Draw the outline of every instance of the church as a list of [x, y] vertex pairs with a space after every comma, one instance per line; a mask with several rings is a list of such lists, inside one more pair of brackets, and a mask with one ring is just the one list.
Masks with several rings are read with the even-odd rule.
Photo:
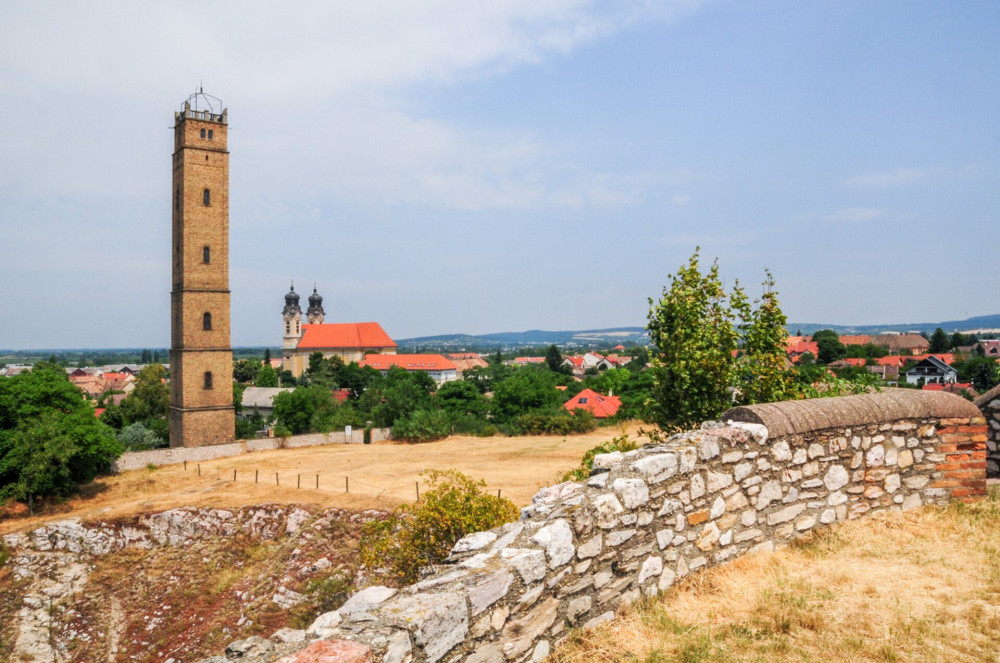
[[397, 345], [377, 322], [348, 323], [324, 323], [325, 313], [322, 306], [323, 299], [314, 287], [313, 294], [308, 297], [308, 308], [306, 312], [306, 324], [302, 324], [302, 311], [299, 305], [300, 295], [294, 291], [294, 282], [285, 297], [285, 305], [282, 312], [284, 328], [282, 351], [282, 369], [290, 371], [297, 379], [308, 368], [309, 356], [318, 351], [326, 358], [337, 356], [346, 364], [352, 362], [361, 363], [365, 355], [371, 354], [386, 355], [396, 355]]

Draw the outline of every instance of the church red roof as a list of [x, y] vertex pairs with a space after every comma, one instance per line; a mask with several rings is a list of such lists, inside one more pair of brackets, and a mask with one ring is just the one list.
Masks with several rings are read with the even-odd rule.
[[359, 349], [397, 347], [396, 343], [391, 339], [378, 323], [372, 322], [359, 323], [306, 324], [302, 326], [302, 337], [297, 346], [300, 349], [354, 348]]
[[368, 366], [380, 370], [387, 370], [395, 365], [408, 370], [440, 371], [445, 370], [455, 370], [456, 366], [452, 361], [439, 354], [404, 354], [400, 355], [384, 354], [373, 354], [364, 356], [359, 366]]

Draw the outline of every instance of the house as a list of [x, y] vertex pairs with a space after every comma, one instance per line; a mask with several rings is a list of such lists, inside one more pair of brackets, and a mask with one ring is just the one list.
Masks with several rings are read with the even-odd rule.
[[583, 356], [568, 356], [563, 358], [563, 365], [568, 365], [571, 369], [574, 375], [578, 376], [583, 375], [584, 370], [583, 365]]
[[1000, 357], [1000, 340], [995, 339], [981, 340], [973, 346], [972, 350], [976, 353], [981, 349], [983, 353], [983, 356], [995, 358]]
[[395, 354], [397, 345], [377, 322], [349, 323], [324, 323], [325, 313], [322, 307], [322, 298], [315, 289], [308, 299], [307, 324], [302, 324], [302, 311], [298, 304], [300, 298], [293, 285], [290, 292], [285, 295], [285, 306], [282, 311], [284, 332], [282, 350], [281, 369], [290, 371], [297, 378], [307, 369], [310, 354], [318, 352], [325, 358], [338, 357], [345, 363], [360, 362], [368, 354]]
[[582, 409], [590, 412], [595, 418], [602, 419], [614, 416], [617, 413], [621, 406], [620, 398], [612, 395], [604, 396], [589, 388], [581, 391], [574, 397], [568, 400], [563, 406], [567, 411], [572, 412], [577, 409]]
[[882, 334], [872, 338], [872, 343], [886, 348], [891, 354], [902, 355], [917, 355], [927, 353], [930, 347], [929, 341], [919, 334], [901, 333], [895, 333], [893, 334]]
[[280, 393], [287, 392], [291, 392], [292, 388], [266, 387], [249, 386], [244, 390], [242, 398], [242, 410], [238, 416], [240, 419], [249, 419], [258, 414], [266, 420], [273, 414], [273, 402], [275, 397]]
[[474, 368], [485, 368], [489, 366], [488, 362], [479, 355], [475, 353], [450, 353], [445, 356], [455, 364], [459, 378], [467, 371]]
[[588, 352], [583, 355], [583, 367], [585, 371], [591, 368], [597, 369], [605, 359], [604, 356], [594, 352]]
[[516, 366], [523, 366], [535, 364], [540, 364], [545, 363], [546, 359], [543, 357], [517, 357], [513, 360], [512, 364]]
[[427, 373], [438, 385], [458, 379], [456, 365], [450, 360], [439, 354], [371, 354], [363, 357], [359, 363], [361, 367], [369, 366], [379, 371], [384, 375], [394, 366], [410, 371], [421, 371]]
[[866, 365], [865, 368], [870, 372], [876, 375], [882, 380], [888, 384], [895, 385], [898, 383], [900, 370], [898, 366], [883, 365], [879, 365]]
[[936, 357], [931, 355], [909, 368], [905, 373], [906, 382], [916, 384], [922, 380], [924, 384], [935, 383], [952, 383], [957, 382], [957, 370], [943, 362]]
[[943, 391], [947, 393], [951, 393], [957, 395], [970, 397], [971, 400], [977, 398], [979, 395], [972, 386], [972, 383], [956, 383], [943, 384], [939, 383], [924, 384], [922, 389], [929, 391]]
[[[819, 353], [819, 348], [817, 343], [812, 341], [799, 340], [794, 342], [786, 342], [785, 350], [788, 357], [794, 363], [798, 363], [802, 355], [808, 352], [814, 357], [817, 357]], [[800, 337], [788, 337], [791, 339]]]
[[841, 343], [846, 346], [863, 346], [872, 343], [873, 336], [869, 335], [840, 335], [838, 338]]

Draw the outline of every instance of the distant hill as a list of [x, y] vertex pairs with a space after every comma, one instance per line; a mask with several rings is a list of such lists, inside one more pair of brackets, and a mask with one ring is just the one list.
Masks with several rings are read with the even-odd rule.
[[963, 320], [885, 325], [867, 325], [851, 326], [828, 324], [790, 322], [787, 326], [790, 333], [794, 334], [799, 330], [804, 335], [809, 335], [820, 329], [832, 329], [839, 334], [876, 334], [888, 332], [922, 332], [930, 334], [938, 327], [949, 333], [957, 332], [988, 331], [996, 332], [1000, 331], [1000, 314], [973, 317]]
[[[401, 351], [474, 351], [481, 352], [494, 351], [498, 348], [507, 351], [519, 348], [545, 346], [553, 344], [565, 348], [604, 348], [619, 344], [626, 346], [645, 345], [649, 343], [648, 335], [643, 327], [617, 327], [607, 329], [572, 331], [531, 330], [519, 332], [503, 332], [478, 335], [454, 334], [397, 339]], [[846, 325], [789, 322], [787, 326], [789, 333], [809, 335], [820, 329], [832, 329], [839, 334], [877, 334], [887, 332], [920, 332], [931, 334], [938, 326], [950, 333], [957, 331], [964, 332], [984, 330], [1000, 333], [1000, 314], [971, 317], [965, 320], [936, 322], [850, 326]]]
[[396, 340], [401, 351], [415, 349], [449, 351], [493, 351], [497, 349], [508, 350], [519, 348], [555, 345], [567, 348], [575, 348], [607, 347], [620, 344], [625, 346], [644, 345], [649, 343], [648, 335], [643, 327], [619, 327], [607, 329], [574, 331], [557, 331], [531, 330], [520, 332], [505, 332], [476, 335], [456, 334], [420, 337]]

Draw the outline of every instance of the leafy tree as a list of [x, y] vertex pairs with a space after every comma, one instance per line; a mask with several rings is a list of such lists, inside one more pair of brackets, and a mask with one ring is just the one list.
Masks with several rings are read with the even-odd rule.
[[561, 405], [560, 392], [555, 389], [556, 381], [551, 372], [533, 367], [523, 367], [515, 371], [495, 387], [492, 403], [492, 409], [496, 418], [501, 421], [509, 421], [520, 415], [535, 411], [554, 411]]
[[399, 419], [403, 418], [417, 410], [426, 408], [430, 400], [430, 391], [434, 386], [433, 380], [425, 373], [421, 371], [409, 372], [399, 367], [391, 367], [385, 376], [370, 385], [358, 401], [358, 408], [362, 415], [379, 427], [390, 427]]
[[278, 375], [274, 368], [268, 364], [263, 364], [257, 374], [255, 384], [259, 387], [278, 387], [279, 385]]
[[121, 403], [122, 414], [128, 423], [142, 422], [148, 425], [153, 420], [159, 418], [165, 418], [169, 409], [169, 390], [164, 381], [166, 376], [166, 370], [162, 364], [149, 364], [142, 369], [136, 379], [134, 390]]
[[660, 427], [689, 426], [718, 415], [732, 404], [730, 389], [733, 380], [734, 362], [733, 354], [737, 347], [737, 334], [733, 322], [733, 316], [719, 275], [717, 261], [704, 276], [699, 268], [699, 251], [695, 250], [686, 266], [681, 266], [676, 275], [670, 275], [670, 287], [664, 287], [661, 299], [655, 303], [651, 298], [647, 328], [656, 350], [651, 360], [654, 379], [651, 416]]
[[839, 337], [832, 329], [826, 329], [815, 332], [813, 336], [813, 341], [818, 345], [818, 354], [817, 359], [820, 363], [827, 364], [845, 357], [847, 353], [846, 347], [840, 342]]
[[949, 337], [941, 327], [937, 327], [930, 338], [930, 343], [929, 352], [934, 353], [944, 353], [948, 351], [951, 346]]
[[548, 368], [554, 372], [565, 374], [571, 372], [569, 367], [563, 364], [563, 358], [560, 351], [556, 345], [552, 343], [546, 351], [545, 360]]
[[772, 402], [791, 396], [792, 382], [786, 367], [785, 340], [787, 336], [786, 326], [787, 320], [780, 307], [773, 277], [769, 270], [765, 270], [764, 294], [751, 308], [741, 289], [735, 288], [732, 296], [734, 309], [739, 312], [741, 318], [740, 331], [742, 339], [742, 351], [737, 361], [738, 401], [745, 404]]
[[140, 422], [136, 422], [125, 427], [117, 433], [116, 437], [122, 444], [125, 450], [131, 451], [152, 449], [162, 446], [162, 441], [159, 435]]
[[0, 378], [0, 498], [7, 497], [28, 501], [31, 508], [35, 497], [70, 493], [79, 484], [92, 480], [97, 474], [108, 470], [111, 462], [121, 454], [122, 446], [115, 438], [111, 429], [95, 417], [93, 410], [67, 378], [60, 366], [40, 361], [31, 371], [7, 378]]
[[248, 359], [242, 359], [234, 362], [233, 367], [233, 376], [236, 381], [244, 384], [251, 383], [255, 381], [262, 367], [261, 363], [256, 360]]
[[264, 355], [263, 364], [268, 365], [270, 364], [271, 357], [271, 353], [270, 348], [265, 348]]
[[995, 362], [990, 361], [978, 364], [972, 372], [971, 379], [974, 388], [980, 393], [984, 393], [1000, 383], [1000, 369]]
[[434, 401], [446, 412], [452, 415], [467, 415], [484, 416], [488, 409], [488, 403], [474, 383], [464, 380], [456, 380], [442, 384], [437, 390], [434, 396]]

